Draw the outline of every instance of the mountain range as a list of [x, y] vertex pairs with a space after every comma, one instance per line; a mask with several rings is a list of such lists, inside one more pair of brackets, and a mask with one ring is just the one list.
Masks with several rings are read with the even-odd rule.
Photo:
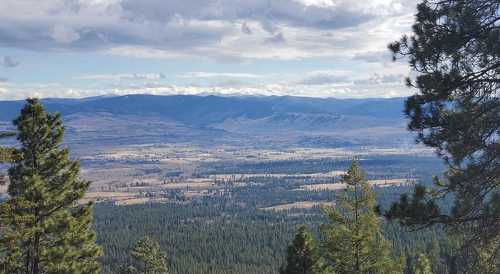
[[[123, 143], [188, 142], [200, 144], [239, 144], [242, 140], [246, 144], [258, 144], [265, 140], [267, 145], [305, 146], [386, 145], [395, 145], [411, 141], [412, 137], [405, 129], [405, 119], [403, 114], [404, 98], [376, 99], [350, 99], [316, 98], [284, 96], [206, 96], [184, 95], [166, 96], [144, 95], [127, 95], [110, 97], [92, 97], [80, 99], [43, 99], [42, 102], [49, 111], [61, 113], [69, 130], [67, 137], [70, 143], [77, 144], [82, 143], [119, 144]], [[5, 125], [17, 116], [24, 103], [23, 101], [0, 101], [0, 120]]]

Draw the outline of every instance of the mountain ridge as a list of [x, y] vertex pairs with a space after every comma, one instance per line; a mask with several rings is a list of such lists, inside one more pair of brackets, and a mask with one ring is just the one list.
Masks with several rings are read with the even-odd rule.
[[[105, 112], [115, 114], [153, 115], [171, 118], [187, 123], [202, 124], [222, 121], [229, 118], [245, 117], [250, 118], [262, 118], [277, 113], [325, 113], [336, 115], [370, 116], [380, 118], [401, 118], [404, 98], [376, 99], [352, 99], [316, 98], [285, 96], [238, 96], [234, 97], [185, 95], [170, 95], [166, 96], [154, 95], [125, 95], [110, 97], [91, 97], [79, 99], [66, 98], [56, 99], [42, 99], [48, 111], [57, 111], [64, 115], [89, 112]], [[0, 101], [0, 120], [5, 121], [15, 119], [25, 101]]]
[[[170, 143], [185, 140], [193, 144], [245, 144], [279, 146], [307, 145], [317, 147], [331, 147], [345, 144], [360, 145], [390, 145], [409, 142], [413, 139], [406, 130], [406, 125], [403, 113], [404, 98], [376, 99], [350, 99], [316, 98], [285, 96], [256, 96], [232, 97], [185, 95], [159, 96], [154, 95], [126, 95], [111, 97], [94, 97], [78, 99], [41, 99], [48, 111], [61, 113], [68, 130], [68, 142], [101, 145], [104, 139], [108, 145], [121, 144]], [[7, 126], [18, 114], [25, 101], [0, 101], [0, 121]]]

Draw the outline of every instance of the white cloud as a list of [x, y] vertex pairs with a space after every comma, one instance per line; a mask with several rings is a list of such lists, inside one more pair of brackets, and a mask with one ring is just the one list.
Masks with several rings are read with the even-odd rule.
[[375, 0], [361, 1], [339, 0], [286, 0], [280, 1], [258, 0], [187, 0], [180, 2], [176, 0], [43, 0], [1, 0], [0, 5], [0, 46], [29, 49], [43, 51], [59, 49], [85, 51], [100, 51], [127, 56], [165, 58], [192, 56], [227, 61], [250, 59], [294, 59], [342, 55], [349, 56], [382, 48], [400, 34], [395, 28], [409, 29], [410, 22], [406, 19], [414, 12], [415, 0]]
[[77, 77], [75, 77], [75, 79], [84, 80], [105, 80], [107, 81], [112, 80], [116, 81], [121, 80], [155, 80], [164, 79], [165, 77], [163, 74], [159, 73], [133, 73], [131, 74], [103, 74], [85, 75]]
[[334, 84], [347, 83], [352, 81], [352, 72], [346, 71], [324, 70], [322, 71], [313, 71], [309, 73], [302, 79], [298, 81], [298, 84], [312, 86], [317, 85]]
[[[401, 82], [402, 75], [408, 71], [407, 65], [395, 65], [390, 62], [390, 54], [385, 50], [388, 43], [397, 39], [411, 28], [417, 0], [370, 0], [362, 1], [340, 0], [220, 0], [109, 0], [0, 0], [0, 47], [18, 51], [29, 50], [31, 56], [35, 53], [50, 54], [69, 53], [68, 58], [81, 54], [105, 59], [116, 60], [123, 57], [150, 58], [156, 71], [164, 58], [179, 62], [188, 60], [187, 64], [170, 69], [176, 75], [167, 77], [160, 73], [128, 73], [128, 71], [148, 71], [150, 66], [134, 67], [129, 62], [115, 74], [99, 74], [92, 71], [82, 71], [86, 66], [49, 78], [65, 81], [64, 85], [48, 86], [20, 83], [24, 79], [33, 80], [21, 72], [19, 76], [9, 71], [4, 75], [10, 81], [0, 86], [0, 99], [23, 98], [35, 92], [46, 97], [81, 97], [105, 94], [149, 93], [158, 94], [238, 93], [246, 94], [355, 97], [405, 96], [411, 93]], [[53, 64], [30, 64], [31, 59], [23, 57], [21, 69], [28, 67], [47, 66], [56, 71]], [[6, 56], [0, 62], [5, 67], [15, 67], [20, 63], [12, 57]], [[276, 68], [276, 75], [272, 76], [259, 70], [261, 64]], [[337, 62], [343, 70], [325, 70], [325, 64]], [[239, 64], [230, 64], [237, 72], [229, 71], [225, 65], [217, 68], [219, 62]], [[59, 69], [63, 70], [74, 64], [64, 62]], [[192, 64], [199, 60], [205, 64], [199, 68]], [[114, 66], [102, 68], [113, 72]], [[296, 59], [305, 63], [287, 62]], [[239, 69], [240, 62], [244, 69]]]
[[[295, 81], [283, 81], [263, 83], [249, 83], [233, 80], [226, 82], [216, 82], [204, 84], [170, 84], [159, 81], [129, 82], [123, 82], [119, 81], [102, 88], [84, 88], [76, 86], [71, 87], [54, 84], [28, 84], [0, 83], [0, 99], [21, 99], [31, 96], [56, 97], [70, 97], [77, 98], [100, 95], [152, 94], [161, 95], [187, 94], [191, 95], [202, 94], [239, 95], [282, 95], [316, 97], [361, 98], [381, 98], [407, 96], [415, 91], [408, 88], [403, 83], [403, 75], [397, 74], [373, 74], [362, 77], [349, 77], [348, 71], [317, 71]], [[226, 76], [244, 78], [248, 75], [251, 79], [253, 75], [233, 73], [198, 73], [191, 74], [210, 78], [222, 75]], [[304, 80], [316, 75], [331, 76], [324, 81], [308, 82]], [[123, 79], [132, 79], [128, 76], [123, 77], [108, 77], [103, 75], [87, 78], [108, 80]]]
[[334, 6], [335, 4], [336, 3], [332, 0], [294, 0], [296, 1], [303, 4], [307, 6], [314, 6], [325, 7]]
[[392, 58], [391, 54], [388, 49], [383, 51], [375, 51], [361, 52], [356, 54], [353, 58], [353, 60], [366, 61], [364, 62], [373, 63], [383, 63], [390, 62]]
[[68, 27], [59, 25], [54, 27], [53, 28], [50, 35], [57, 43], [68, 44], [76, 41], [81, 38], [80, 37], [79, 33]]
[[405, 75], [401, 74], [393, 74], [381, 75], [377, 73], [374, 73], [373, 75], [368, 78], [355, 80], [353, 84], [360, 85], [368, 85], [366, 86], [375, 85], [373, 86], [380, 85], [394, 85], [398, 86], [399, 85], [403, 86], [404, 85]]
[[220, 78], [218, 77], [225, 78], [259, 78], [264, 77], [261, 75], [249, 73], [237, 73], [217, 72], [190, 72], [179, 76], [185, 78]]
[[285, 43], [286, 41], [286, 40], [283, 33], [281, 32], [280, 32], [264, 40], [268, 43]]

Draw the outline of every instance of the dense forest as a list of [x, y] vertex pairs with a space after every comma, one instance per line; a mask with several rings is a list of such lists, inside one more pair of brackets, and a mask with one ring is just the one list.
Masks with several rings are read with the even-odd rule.
[[[155, 204], [124, 206], [117, 206], [110, 204], [100, 204], [95, 207], [95, 225], [99, 242], [104, 248], [103, 264], [105, 273], [114, 273], [130, 260], [128, 251], [136, 240], [147, 235], [157, 239], [168, 254], [172, 273], [276, 273], [284, 263], [287, 245], [292, 240], [297, 228], [302, 224], [308, 224], [319, 238], [319, 226], [328, 222], [319, 207], [308, 210], [293, 209], [280, 212], [259, 210], [252, 206], [244, 207], [228, 200], [211, 198], [188, 204]], [[415, 232], [411, 232], [395, 223], [384, 223], [384, 235], [393, 243], [396, 257], [403, 255], [410, 270], [420, 252], [430, 254], [431, 262], [435, 273], [459, 273], [450, 271], [455, 265], [455, 242], [447, 239], [442, 230], [436, 228]], [[401, 190], [385, 191], [379, 195], [379, 201], [383, 201], [387, 196], [392, 202]], [[324, 193], [323, 196], [332, 196], [332, 193]], [[260, 201], [253, 204], [266, 203]]]

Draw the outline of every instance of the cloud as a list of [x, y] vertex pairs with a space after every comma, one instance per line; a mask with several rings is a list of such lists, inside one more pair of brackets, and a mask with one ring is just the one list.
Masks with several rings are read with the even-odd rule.
[[[386, 45], [395, 36], [387, 29], [396, 25], [410, 26], [401, 18], [413, 12], [415, 3], [409, 0], [382, 1], [378, 0], [357, 1], [343, 0], [282, 0], [278, 1], [262, 0], [186, 0], [181, 3], [176, 0], [26, 0], [1, 0], [0, 5], [0, 46], [41, 51], [94, 51], [139, 57], [167, 58], [178, 57], [199, 57], [225, 61], [274, 58], [289, 59], [324, 57], [335, 55], [350, 55]], [[332, 34], [326, 37], [325, 32]]]
[[297, 82], [298, 84], [311, 86], [318, 85], [345, 83], [353, 81], [349, 75], [350, 73], [346, 71], [314, 71], [309, 73], [302, 79]]
[[[414, 19], [416, 0], [368, 0], [364, 1], [336, 0], [186, 0], [180, 2], [175, 0], [0, 0], [0, 47], [7, 50], [5, 55], [26, 51], [23, 62], [41, 62], [35, 66], [22, 66], [23, 71], [17, 75], [5, 73], [10, 82], [1, 84], [0, 98], [23, 98], [35, 91], [44, 97], [81, 97], [105, 94], [149, 93], [158, 94], [196, 94], [203, 93], [280, 95], [354, 97], [373, 97], [404, 96], [410, 92], [401, 83], [401, 76], [409, 70], [407, 64], [396, 65], [390, 62], [390, 54], [385, 50], [389, 42], [396, 40], [411, 27]], [[168, 59], [168, 70], [176, 74], [167, 78], [160, 73], [133, 73], [157, 68], [166, 61], [156, 59]], [[0, 57], [0, 67], [14, 67], [20, 63], [12, 57]], [[81, 61], [88, 57], [89, 63], [104, 64], [98, 71], [83, 71], [89, 66], [81, 66]], [[59, 86], [34, 85], [35, 78], [53, 82], [62, 81]], [[152, 60], [113, 63], [108, 66], [105, 61], [127, 60], [122, 56]], [[71, 58], [67, 63], [45, 62], [43, 58], [61, 61], [61, 56]], [[99, 74], [103, 72], [123, 64], [117, 74]], [[48, 69], [37, 77], [31, 76], [42, 65]], [[219, 62], [238, 63], [218, 66]], [[274, 71], [280, 75], [269, 75], [269, 71]], [[56, 71], [68, 69], [59, 75]], [[327, 70], [328, 66], [337, 70]]]
[[65, 44], [69, 44], [78, 40], [80, 37], [79, 33], [72, 29], [67, 27], [58, 25], [53, 28], [50, 35], [54, 40], [57, 43]]
[[364, 79], [359, 79], [354, 81], [354, 84], [359, 85], [381, 85], [385, 84], [400, 85], [404, 85], [404, 83], [405, 75], [401, 74], [395, 74], [381, 75], [377, 73], [374, 73], [371, 77]]
[[313, 86], [328, 85], [345, 86], [349, 86], [357, 88], [364, 86], [377, 88], [382, 85], [392, 85], [404, 87], [404, 83], [405, 75], [401, 74], [384, 74], [374, 73], [370, 75], [360, 76], [348, 71], [315, 71], [310, 73], [309, 73], [302, 79], [296, 82], [298, 85]]
[[[248, 79], [253, 79], [251, 75], [245, 79], [246, 74], [206, 73], [197, 72], [190, 75], [206, 76], [210, 80], [215, 80], [202, 83], [170, 84], [154, 79], [135, 82], [125, 81], [116, 81], [104, 86], [83, 88], [78, 86], [50, 84], [26, 84], [8, 83], [0, 84], [0, 99], [22, 99], [30, 96], [49, 97], [70, 97], [77, 98], [102, 95], [146, 94], [169, 95], [187, 94], [192, 95], [207, 94], [230, 95], [262, 95], [318, 97], [355, 98], [378, 98], [401, 97], [410, 95], [415, 91], [406, 87], [403, 82], [403, 75], [397, 74], [374, 74], [357, 77], [352, 76], [348, 71], [316, 71], [300, 79], [293, 81], [247, 82]], [[226, 76], [237, 76], [241, 78], [217, 78], [221, 75]], [[98, 79], [122, 79], [119, 77], [114, 78], [108, 77], [94, 77]], [[303, 79], [315, 79], [317, 80], [308, 82]]]
[[248, 35], [251, 35], [253, 33], [251, 29], [246, 22], [244, 22], [241, 27], [242, 32]]
[[3, 67], [8, 68], [12, 68], [16, 67], [21, 63], [13, 58], [14, 57], [8, 56], [4, 56], [2, 61], [1, 64]]
[[316, 71], [309, 74], [302, 79], [296, 82], [295, 89], [301, 89], [312, 94], [329, 94], [330, 89], [333, 93], [333, 97], [356, 98], [368, 97], [372, 98], [383, 97], [400, 97], [412, 95], [413, 91], [405, 86], [404, 81], [404, 75], [400, 74], [382, 74], [374, 73], [370, 75], [354, 75], [354, 73], [346, 71]]
[[263, 30], [270, 34], [274, 34], [277, 33], [280, 29], [278, 26], [269, 20], [260, 20], [258, 21], [260, 25], [260, 26], [262, 29]]
[[280, 32], [265, 40], [268, 43], [285, 43], [286, 41], [286, 40], [282, 32]]
[[165, 77], [163, 74], [159, 73], [133, 73], [131, 74], [103, 74], [85, 75], [77, 77], [75, 77], [75, 79], [82, 80], [101, 80], [108, 81], [113, 80], [111, 81], [128, 80], [155, 80], [164, 79]]
[[249, 73], [228, 73], [208, 72], [190, 72], [180, 76], [180, 77], [185, 78], [216, 78], [220, 77], [227, 78], [260, 78], [263, 76], [261, 75]]
[[373, 51], [358, 53], [353, 57], [353, 60], [364, 61], [368, 63], [382, 63], [391, 61], [391, 54], [388, 49], [384, 51]]
[[336, 5], [312, 5], [299, 1], [290, 0], [286, 1], [255, 0], [251, 1], [241, 0], [185, 0], [180, 4], [175, 0], [144, 0], [140, 1], [130, 0], [124, 0], [121, 6], [125, 14], [130, 18], [139, 18], [146, 21], [166, 22], [176, 17], [181, 17], [187, 19], [197, 19], [208, 21], [221, 20], [225, 21], [240, 20], [255, 20], [263, 22], [273, 22], [303, 27], [324, 28], [344, 28], [358, 25], [373, 18], [374, 14], [368, 9], [362, 7], [367, 4], [358, 5], [346, 0], [335, 1]]

